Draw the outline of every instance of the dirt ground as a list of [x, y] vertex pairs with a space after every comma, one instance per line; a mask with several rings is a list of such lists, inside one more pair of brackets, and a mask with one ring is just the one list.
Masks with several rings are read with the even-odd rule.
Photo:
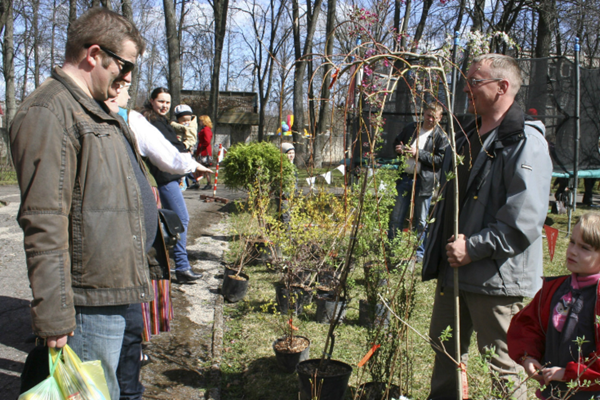
[[[222, 278], [222, 256], [227, 247], [228, 238], [224, 216], [234, 208], [233, 201], [226, 205], [217, 202], [207, 203], [199, 198], [200, 194], [212, 194], [212, 191], [187, 190], [184, 195], [190, 216], [188, 239], [188, 254], [193, 269], [205, 276], [194, 284], [178, 284], [174, 278], [172, 286], [174, 317], [170, 332], [155, 336], [146, 346], [145, 351], [152, 361], [142, 368], [142, 381], [146, 388], [144, 398], [172, 400], [219, 399], [219, 365], [222, 336], [222, 298], [219, 294], [219, 288]], [[29, 310], [31, 295], [27, 278], [24, 252], [22, 246], [22, 233], [15, 220], [19, 202], [18, 187], [0, 187], [0, 273], [1, 278], [0, 331], [0, 399], [16, 399], [19, 393], [20, 375], [28, 352], [33, 348]], [[240, 197], [242, 193], [219, 189], [218, 195], [232, 200]]]
[[[143, 367], [141, 380], [146, 388], [144, 398], [172, 400], [219, 399], [219, 365], [222, 334], [222, 298], [218, 293], [222, 278], [222, 258], [228, 239], [223, 217], [235, 207], [231, 201], [227, 206], [217, 202], [207, 203], [199, 199], [199, 194], [207, 194], [211, 191], [187, 190], [184, 195], [190, 216], [190, 224], [188, 228], [188, 254], [191, 265], [195, 271], [204, 275], [196, 284], [178, 284], [174, 279], [172, 288], [174, 315], [171, 332], [155, 336], [146, 346], [145, 351], [152, 361]], [[241, 195], [237, 193], [223, 190], [219, 190], [218, 195], [233, 200]]]

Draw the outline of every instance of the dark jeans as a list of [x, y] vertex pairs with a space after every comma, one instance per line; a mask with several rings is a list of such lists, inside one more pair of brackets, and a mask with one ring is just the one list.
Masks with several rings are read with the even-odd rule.
[[117, 372], [117, 378], [120, 389], [120, 400], [141, 400], [144, 392], [144, 387], [139, 380], [141, 367], [142, 340], [143, 322], [142, 309], [141, 304], [130, 304], [127, 310], [125, 318], [126, 325], [122, 345]]
[[[396, 182], [397, 198], [389, 220], [388, 238], [392, 239], [396, 237], [398, 231], [401, 231], [410, 209], [412, 194], [413, 178], [403, 173], [403, 177]], [[421, 181], [418, 177], [415, 186], [414, 207], [413, 218], [413, 229], [417, 231], [419, 235], [420, 244], [416, 252], [417, 257], [423, 257], [427, 231], [427, 218], [431, 200], [431, 196], [419, 196], [418, 193], [421, 185]]]

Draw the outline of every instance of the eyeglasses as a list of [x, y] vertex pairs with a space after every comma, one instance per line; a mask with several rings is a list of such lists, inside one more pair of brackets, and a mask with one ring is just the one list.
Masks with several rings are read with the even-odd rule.
[[479, 86], [479, 83], [487, 81], [501, 81], [505, 79], [503, 78], [498, 78], [480, 79], [470, 78], [466, 80], [468, 82], [470, 86], [475, 87], [475, 86]]
[[[108, 55], [113, 58], [118, 62], [120, 69], [120, 75], [122, 76], [126, 75], [134, 70], [136, 66], [134, 63], [124, 59], [116, 54], [110, 50], [101, 45], [98, 45], [102, 51]], [[83, 47], [88, 48], [92, 46], [91, 44], [87, 44]]]

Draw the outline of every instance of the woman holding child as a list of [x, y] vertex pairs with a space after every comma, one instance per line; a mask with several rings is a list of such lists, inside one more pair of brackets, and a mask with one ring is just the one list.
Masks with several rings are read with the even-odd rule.
[[[179, 186], [179, 180], [185, 175], [177, 175], [168, 173], [151, 164], [150, 169], [157, 182], [161, 202], [163, 207], [176, 212], [184, 226], [184, 230], [173, 250], [176, 267], [176, 276], [179, 283], [190, 282], [201, 278], [202, 274], [197, 274], [192, 270], [189, 262], [186, 248], [187, 240], [187, 229], [189, 221], [189, 216], [185, 202]], [[152, 91], [149, 101], [145, 104], [142, 113], [150, 123], [159, 130], [162, 134], [181, 154], [188, 151], [185, 146], [178, 138], [167, 117], [171, 104], [171, 95], [167, 89], [159, 87]]]

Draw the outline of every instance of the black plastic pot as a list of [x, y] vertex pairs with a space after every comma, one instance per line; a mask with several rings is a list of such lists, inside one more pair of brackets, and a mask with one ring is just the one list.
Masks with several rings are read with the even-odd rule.
[[384, 305], [379, 303], [375, 304], [370, 304], [365, 300], [359, 300], [359, 324], [366, 327], [371, 328], [380, 324], [383, 323], [384, 327], [389, 325], [389, 311]]
[[225, 266], [224, 275], [223, 275], [224, 277], [228, 275], [233, 275], [237, 274], [238, 270], [237, 268], [233, 268], [228, 266]]
[[249, 276], [243, 273], [236, 276], [243, 279], [236, 279], [232, 277], [236, 274], [225, 274], [222, 289], [222, 293], [226, 300], [233, 303], [243, 299], [247, 292], [249, 281]]
[[[276, 297], [278, 309], [282, 314], [286, 314], [289, 312], [290, 306], [293, 307], [293, 313], [297, 315], [302, 313], [305, 305], [309, 305], [312, 300], [312, 292], [311, 292], [299, 287], [291, 287], [291, 296], [289, 290], [282, 284], [278, 284], [275, 286], [276, 292]], [[289, 304], [292, 299], [292, 305]]]
[[314, 398], [312, 394], [317, 393], [320, 400], [342, 400], [348, 387], [348, 382], [352, 373], [352, 367], [349, 365], [340, 361], [332, 360], [327, 361], [328, 367], [323, 371], [319, 371], [315, 379], [315, 371], [319, 365], [321, 359], [311, 359], [299, 363], [296, 369], [298, 373], [299, 381], [299, 386], [302, 400], [310, 400]]
[[308, 342], [308, 346], [302, 351], [293, 353], [289, 352], [280, 351], [276, 349], [276, 344], [287, 339], [284, 337], [278, 339], [273, 342], [273, 349], [275, 353], [278, 364], [282, 370], [288, 373], [292, 373], [296, 370], [296, 366], [301, 362], [306, 360], [309, 358], [310, 346], [310, 341], [308, 338], [301, 336], [295, 336], [296, 338], [300, 338], [304, 339]]
[[356, 398], [359, 400], [388, 400], [393, 398], [395, 399], [399, 398], [401, 394], [400, 389], [397, 385], [392, 385], [386, 396], [386, 383], [382, 382], [368, 382], [359, 386], [357, 390], [357, 394]]
[[316, 321], [320, 323], [330, 323], [332, 318], [339, 315], [340, 316], [339, 320], [342, 321], [345, 317], [347, 309], [347, 305], [345, 299], [341, 298], [337, 303], [334, 295], [324, 295], [317, 297]]

